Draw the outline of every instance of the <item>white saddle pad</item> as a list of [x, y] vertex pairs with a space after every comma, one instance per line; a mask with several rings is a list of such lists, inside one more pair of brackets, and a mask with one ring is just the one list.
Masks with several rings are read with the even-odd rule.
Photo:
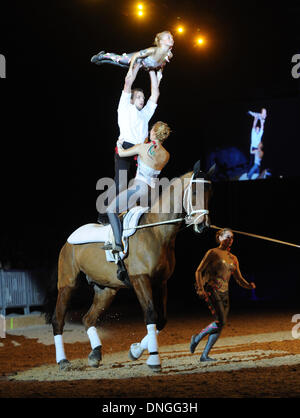
[[[71, 244], [80, 244], [100, 242], [103, 243], [110, 241], [111, 227], [109, 224], [104, 226], [99, 224], [90, 223], [82, 226], [77, 229], [68, 237], [67, 242]], [[124, 252], [119, 254], [123, 259], [127, 253], [128, 247], [128, 237], [134, 234], [140, 218], [148, 209], [148, 207], [144, 207], [136, 206], [129, 211], [125, 216], [123, 220], [123, 233], [122, 237], [124, 245]], [[106, 251], [107, 261], [115, 261], [114, 257], [111, 253], [111, 251]]]
[[111, 227], [109, 224], [104, 226], [99, 224], [90, 223], [82, 226], [75, 230], [67, 239], [68, 243], [73, 244], [80, 244], [96, 242], [104, 242], [108, 240], [109, 234]]

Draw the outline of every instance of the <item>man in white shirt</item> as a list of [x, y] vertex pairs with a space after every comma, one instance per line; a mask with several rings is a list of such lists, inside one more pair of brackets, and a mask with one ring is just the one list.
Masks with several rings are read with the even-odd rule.
[[[127, 188], [127, 184], [129, 179], [130, 169], [134, 167], [135, 163], [134, 157], [120, 158], [118, 154], [118, 147], [121, 145], [125, 150], [135, 145], [144, 143], [148, 135], [148, 124], [156, 109], [159, 95], [159, 86], [162, 76], [161, 70], [156, 72], [154, 71], [149, 71], [151, 83], [151, 95], [144, 107], [145, 97], [141, 89], [132, 89], [132, 85], [135, 80], [136, 76], [141, 64], [136, 64], [132, 71], [128, 71], [125, 81], [118, 108], [118, 124], [120, 129], [120, 133], [115, 151], [115, 181], [117, 189], [117, 194]], [[132, 173], [131, 177], [136, 173]]]

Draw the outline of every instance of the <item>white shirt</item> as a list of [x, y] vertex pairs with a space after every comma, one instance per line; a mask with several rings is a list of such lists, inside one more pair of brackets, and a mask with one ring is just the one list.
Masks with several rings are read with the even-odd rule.
[[148, 124], [155, 111], [157, 104], [153, 102], [149, 99], [144, 107], [140, 110], [137, 109], [135, 105], [131, 104], [130, 100], [131, 98], [131, 93], [126, 93], [123, 89], [121, 96], [118, 108], [118, 122], [120, 130], [119, 141], [121, 142], [125, 141], [134, 144], [139, 144], [144, 142], [148, 135]]
[[261, 139], [264, 131], [263, 128], [259, 128], [261, 129], [257, 132], [256, 132], [255, 128], [252, 128], [251, 135], [251, 144], [250, 151], [253, 148], [257, 148], [259, 143], [261, 142]]

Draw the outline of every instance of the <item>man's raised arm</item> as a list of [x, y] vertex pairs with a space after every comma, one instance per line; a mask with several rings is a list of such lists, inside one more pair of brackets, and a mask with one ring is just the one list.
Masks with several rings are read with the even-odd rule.
[[162, 71], [160, 70], [156, 72], [154, 71], [149, 71], [149, 74], [151, 82], [151, 93], [150, 100], [156, 104], [158, 100], [160, 92], [159, 89], [159, 85], [162, 78]]
[[124, 88], [123, 90], [127, 93], [131, 93], [132, 85], [136, 78], [138, 72], [142, 64], [138, 63], [131, 69], [129, 69], [126, 75], [125, 79]]

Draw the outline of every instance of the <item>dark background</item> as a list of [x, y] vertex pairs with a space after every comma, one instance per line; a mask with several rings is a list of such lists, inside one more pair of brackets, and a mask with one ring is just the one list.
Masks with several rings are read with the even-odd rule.
[[[145, 1], [149, 12], [146, 19], [139, 21], [133, 14], [135, 1], [98, 0], [52, 0], [47, 2], [30, 1], [10, 1], [10, 9], [0, 17], [4, 34], [1, 38], [0, 53], [6, 56], [7, 78], [1, 79], [0, 88], [3, 108], [1, 114], [1, 188], [0, 259], [4, 265], [19, 269], [36, 269], [44, 271], [43, 280], [47, 281], [48, 273], [56, 262], [59, 250], [70, 233], [82, 224], [96, 221], [97, 180], [102, 177], [113, 177], [113, 149], [119, 133], [116, 110], [127, 70], [108, 65], [99, 67], [90, 63], [90, 57], [102, 49], [112, 52], [130, 52], [151, 46], [156, 32], [169, 29], [175, 36], [174, 57], [165, 69], [157, 111], [151, 121], [164, 120], [171, 126], [173, 132], [166, 145], [172, 157], [162, 174], [170, 179], [190, 170], [199, 158], [206, 170], [210, 153], [217, 148], [236, 147], [248, 156], [252, 118], [246, 114], [249, 109], [257, 111], [266, 106], [268, 113], [264, 137], [265, 155], [264, 164], [272, 170], [273, 178], [248, 182], [216, 182], [210, 210], [213, 224], [268, 236], [299, 244], [298, 195], [300, 180], [299, 141], [300, 80], [292, 77], [292, 56], [300, 52], [300, 36], [299, 31], [300, 7], [298, 2], [286, 1], [282, 4], [270, 1]], [[298, 304], [299, 288], [299, 249], [237, 235], [232, 250], [239, 258], [241, 270], [247, 279], [257, 283], [256, 294], [245, 292], [232, 283], [232, 298], [238, 302], [258, 299], [264, 303]], [[193, 287], [195, 270], [205, 252], [215, 244], [213, 229], [203, 236], [196, 236], [189, 229], [177, 236], [177, 269], [170, 282], [170, 299], [176, 300], [179, 294], [189, 303], [196, 298]], [[140, 71], [135, 84], [144, 88], [148, 97], [150, 87], [147, 73]], [[204, 48], [196, 48], [192, 40], [196, 34], [204, 34], [208, 41]], [[174, 32], [178, 22], [190, 29], [181, 37]]]

